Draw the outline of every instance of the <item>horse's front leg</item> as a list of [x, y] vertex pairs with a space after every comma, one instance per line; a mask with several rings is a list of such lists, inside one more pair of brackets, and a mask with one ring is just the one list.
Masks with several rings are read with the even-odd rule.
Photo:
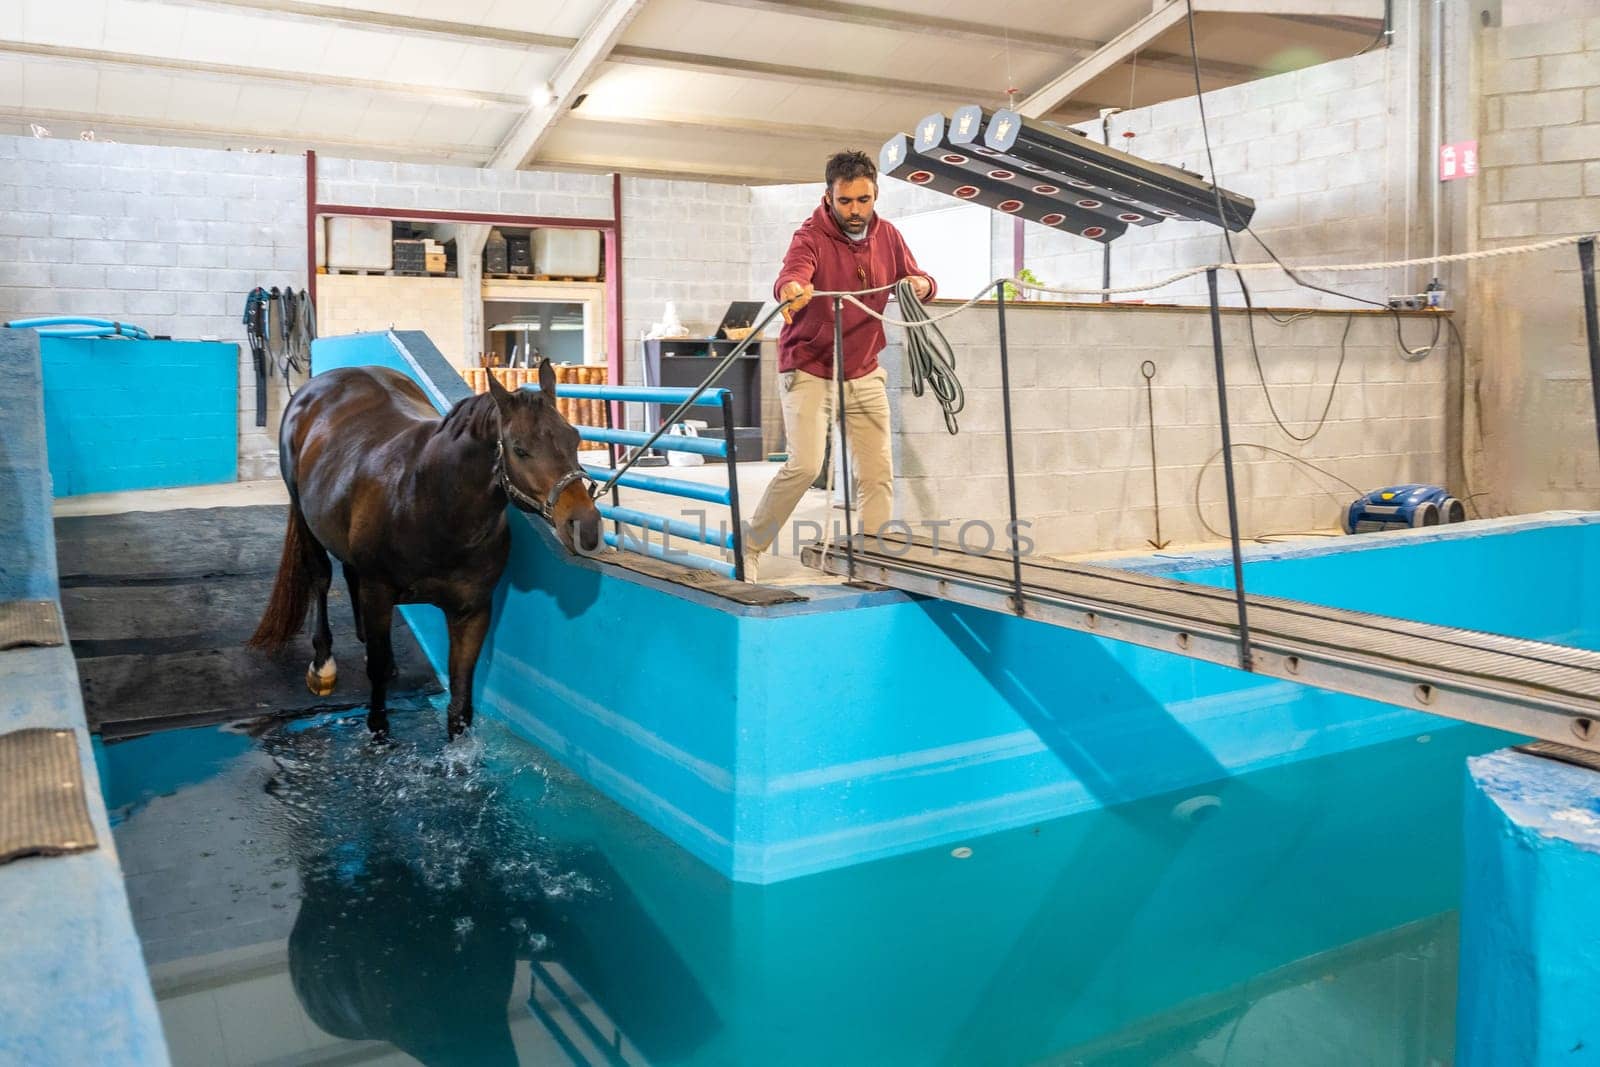
[[360, 612], [366, 632], [366, 665], [370, 688], [370, 698], [367, 724], [375, 739], [387, 739], [389, 729], [386, 694], [392, 671], [391, 624], [395, 600], [394, 592], [382, 583], [364, 575], [360, 585]]
[[448, 707], [447, 729], [449, 738], [454, 739], [472, 725], [474, 714], [472, 699], [473, 677], [478, 658], [487, 633], [491, 611], [485, 607], [472, 612], [450, 615], [448, 623], [450, 700]]

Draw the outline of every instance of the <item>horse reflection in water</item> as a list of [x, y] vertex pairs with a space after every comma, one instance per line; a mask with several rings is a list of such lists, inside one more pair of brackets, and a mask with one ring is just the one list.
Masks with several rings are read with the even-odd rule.
[[632, 1056], [607, 1054], [606, 1063], [684, 1061], [721, 1026], [693, 976], [601, 854], [591, 847], [553, 844], [534, 831], [545, 781], [538, 768], [495, 766], [490, 743], [440, 757], [400, 738], [383, 750], [369, 749], [357, 722], [271, 732], [262, 742], [278, 767], [266, 790], [283, 803], [276, 823], [298, 865], [303, 899], [288, 942], [289, 974], [302, 1006], [318, 1027], [339, 1038], [389, 1042], [428, 1067], [518, 1064], [511, 1019], [528, 1017], [530, 1006], [511, 1003], [519, 961], [560, 965], [620, 1031]]

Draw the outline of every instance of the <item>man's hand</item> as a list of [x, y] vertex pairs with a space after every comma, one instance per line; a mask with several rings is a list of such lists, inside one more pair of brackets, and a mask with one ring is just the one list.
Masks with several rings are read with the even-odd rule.
[[926, 301], [930, 297], [932, 290], [931, 283], [927, 277], [918, 275], [908, 275], [907, 279], [910, 283], [919, 301]]
[[783, 308], [782, 315], [786, 323], [792, 322], [794, 313], [800, 310], [812, 299], [814, 288], [811, 284], [792, 281], [783, 286], [779, 293], [780, 299], [784, 301], [794, 301]]

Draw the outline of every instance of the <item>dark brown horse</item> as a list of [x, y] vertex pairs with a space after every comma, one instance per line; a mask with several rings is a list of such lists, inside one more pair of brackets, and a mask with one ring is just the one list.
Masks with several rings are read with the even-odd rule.
[[387, 734], [386, 688], [392, 672], [391, 619], [396, 604], [429, 603], [443, 609], [449, 634], [449, 737], [454, 738], [472, 724], [472, 675], [489, 626], [492, 595], [510, 554], [507, 501], [552, 523], [568, 550], [594, 551], [600, 539], [599, 514], [586, 489], [577, 459], [578, 432], [555, 410], [555, 373], [547, 360], [539, 367], [540, 392], [508, 392], [490, 375], [490, 392], [461, 401], [441, 419], [410, 377], [381, 367], [342, 368], [320, 374], [298, 391], [285, 410], [280, 431], [280, 466], [290, 499], [287, 531], [279, 570], [266, 612], [249, 644], [275, 650], [301, 631], [314, 592], [317, 622], [306, 684], [318, 696], [331, 694], [337, 675], [326, 608], [334, 557], [341, 563], [355, 613], [358, 638], [365, 643], [371, 694], [367, 724], [379, 738]]

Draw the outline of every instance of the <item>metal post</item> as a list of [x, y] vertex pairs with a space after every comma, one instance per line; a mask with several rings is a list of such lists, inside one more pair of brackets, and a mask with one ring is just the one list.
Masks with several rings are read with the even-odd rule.
[[1218, 300], [1217, 268], [1210, 268], [1207, 273], [1213, 339], [1215, 375], [1217, 383], [1224, 469], [1235, 584], [1235, 595], [1239, 624], [1240, 668], [1247, 671], [1253, 670], [1241, 550], [1234, 471], [1231, 450], [1231, 433], [1228, 413], [1220, 312]]
[[1600, 435], [1600, 313], [1597, 309], [1595, 266], [1596, 241], [1594, 237], [1586, 237], [1578, 243], [1581, 276], [1584, 295], [1586, 333], [1597, 434]]
[[834, 323], [834, 345], [833, 349], [834, 369], [838, 384], [837, 409], [835, 413], [835, 421], [838, 428], [840, 446], [838, 460], [838, 466], [842, 476], [845, 509], [845, 538], [847, 565], [847, 580], [855, 581], [854, 563], [850, 472], [846, 425], [846, 387], [843, 363], [842, 297], [833, 297]]
[[1158, 551], [1164, 549], [1168, 543], [1161, 538], [1160, 519], [1159, 479], [1153, 406], [1153, 379], [1158, 371], [1154, 361], [1144, 360], [1139, 371], [1146, 382], [1147, 408], [1149, 431], [1152, 486], [1155, 530], [1155, 538], [1147, 542]]
[[[609, 466], [615, 469], [620, 461], [621, 451], [621, 446], [607, 442], [607, 454]], [[602, 402], [605, 415], [605, 429], [610, 430], [615, 428], [611, 401], [607, 400]], [[613, 483], [610, 491], [611, 503], [614, 508], [620, 506], [619, 488], [617, 484]], [[621, 538], [621, 521], [613, 520], [613, 532], [616, 537]]]
[[742, 582], [745, 578], [742, 528], [737, 473], [736, 440], [731, 393], [725, 390], [722, 395], [721, 406], [727, 450], [726, 460], [733, 534], [733, 543], [735, 579]]
[[1004, 283], [996, 289], [1003, 418], [1008, 494], [1013, 581], [1013, 609], [1018, 616], [1025, 613], [1022, 581], [1014, 451], [1011, 399], [1009, 379], [1008, 350], [1005, 311], [1005, 287]]

